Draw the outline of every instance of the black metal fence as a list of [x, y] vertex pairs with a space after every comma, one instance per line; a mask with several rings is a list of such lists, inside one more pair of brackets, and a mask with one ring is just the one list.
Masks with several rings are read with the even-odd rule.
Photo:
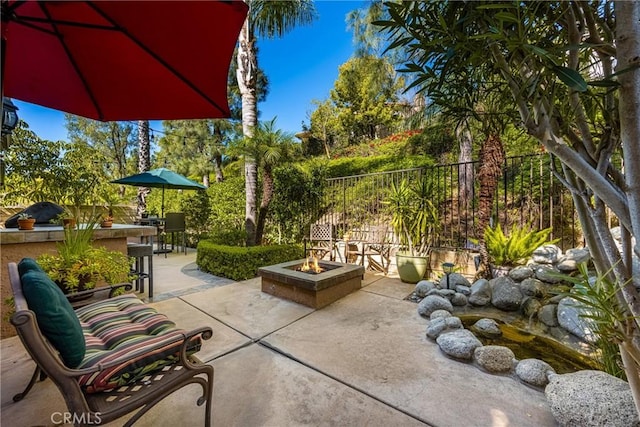
[[[405, 179], [412, 183], [424, 177], [431, 182], [433, 190], [433, 202], [437, 206], [441, 221], [441, 229], [436, 247], [462, 249], [471, 247], [483, 231], [478, 229], [478, 205], [479, 183], [476, 178], [479, 162], [470, 162], [434, 166], [427, 168], [420, 168], [328, 179], [322, 200], [310, 215], [313, 222], [329, 222], [335, 225], [338, 237], [348, 230], [372, 225], [389, 224], [390, 215], [384, 201], [392, 182], [398, 183]], [[503, 169], [503, 175], [495, 195], [491, 223], [500, 223], [506, 231], [514, 224], [538, 229], [553, 227], [552, 237], [561, 239], [559, 245], [563, 250], [582, 245], [582, 237], [570, 194], [551, 172], [549, 155], [525, 155], [506, 159]]]

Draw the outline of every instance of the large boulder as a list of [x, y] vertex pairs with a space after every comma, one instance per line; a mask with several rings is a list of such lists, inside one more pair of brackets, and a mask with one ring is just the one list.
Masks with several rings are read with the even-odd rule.
[[468, 299], [464, 294], [460, 293], [455, 293], [450, 299], [451, 302], [453, 306], [466, 306], [468, 301]]
[[549, 384], [545, 387], [545, 394], [551, 408], [552, 414], [561, 426], [569, 426], [594, 427], [598, 426], [640, 427], [640, 423], [629, 385], [624, 381], [601, 371], [585, 370], [569, 374], [551, 375]]
[[559, 276], [560, 272], [557, 268], [550, 266], [537, 265], [533, 268], [536, 278], [541, 281], [547, 283], [554, 284], [559, 283], [563, 280]]
[[547, 304], [542, 307], [538, 312], [538, 319], [544, 324], [550, 327], [554, 327], [559, 325], [558, 321], [557, 312], [557, 304]]
[[441, 334], [452, 330], [464, 328], [460, 319], [460, 318], [453, 316], [448, 317], [438, 317], [430, 321], [429, 325], [428, 325], [426, 334], [430, 339], [435, 339]]
[[417, 296], [421, 298], [424, 298], [429, 292], [435, 288], [435, 284], [433, 282], [426, 280], [420, 280], [416, 285], [414, 291]]
[[485, 279], [479, 279], [471, 286], [470, 291], [470, 295], [468, 299], [469, 303], [475, 306], [484, 306], [488, 304], [491, 300], [491, 287], [489, 281]]
[[545, 286], [543, 282], [534, 278], [527, 278], [520, 283], [520, 288], [524, 295], [528, 296], [532, 296], [538, 298], [542, 298], [546, 295], [546, 291]]
[[482, 344], [475, 336], [472, 332], [466, 329], [460, 329], [439, 335], [436, 341], [442, 351], [446, 354], [456, 359], [471, 360], [473, 356], [475, 349], [482, 346]]
[[515, 360], [515, 356], [512, 350], [503, 346], [489, 345], [487, 346], [477, 347], [474, 351], [474, 359], [478, 364], [479, 366], [492, 373], [502, 373], [511, 371]]
[[506, 311], [517, 311], [521, 305], [523, 297], [520, 287], [507, 277], [500, 277], [496, 279], [492, 279], [492, 289], [491, 304], [497, 308]]
[[553, 264], [557, 262], [559, 258], [562, 254], [561, 249], [557, 246], [552, 244], [548, 244], [540, 247], [536, 249], [533, 253], [532, 258], [535, 263], [542, 264]]
[[453, 312], [453, 307], [450, 301], [443, 297], [436, 295], [429, 295], [418, 303], [418, 312], [421, 316], [428, 317], [436, 310], [445, 310], [449, 312]]
[[441, 277], [439, 284], [442, 289], [451, 289], [455, 290], [458, 285], [466, 286], [470, 286], [470, 282], [463, 275], [459, 273], [450, 273], [448, 276], [448, 280], [446, 274]]
[[534, 274], [533, 270], [527, 266], [519, 266], [514, 268], [509, 271], [508, 275], [513, 281], [520, 282], [524, 280], [533, 276]]
[[573, 248], [575, 249], [570, 249], [566, 251], [565, 255], [561, 261], [568, 260], [572, 261], [578, 264], [589, 261], [591, 257], [590, 253], [588, 248]]
[[586, 317], [594, 314], [593, 311], [583, 305], [573, 298], [569, 297], [564, 297], [559, 303], [557, 309], [557, 316], [558, 322], [561, 326], [572, 334], [587, 342], [594, 342], [598, 339], [595, 330], [595, 324], [593, 320]]
[[555, 370], [547, 363], [541, 360], [532, 358], [530, 359], [525, 359], [518, 362], [515, 371], [516, 375], [521, 381], [534, 386], [543, 387], [547, 385], [549, 381], [548, 378], [550, 374], [555, 374]]
[[473, 332], [485, 337], [490, 338], [496, 338], [501, 336], [502, 332], [498, 324], [494, 319], [484, 318], [479, 320], [470, 328]]

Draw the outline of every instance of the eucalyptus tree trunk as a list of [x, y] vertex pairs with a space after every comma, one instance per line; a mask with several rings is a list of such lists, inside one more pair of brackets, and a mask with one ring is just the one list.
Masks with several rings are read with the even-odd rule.
[[[257, 121], [256, 83], [257, 59], [255, 48], [255, 38], [250, 29], [249, 18], [247, 18], [239, 35], [239, 44], [237, 56], [237, 78], [242, 100], [242, 118], [243, 134], [245, 138], [252, 138]], [[246, 245], [251, 246], [256, 245], [256, 222], [257, 186], [258, 170], [256, 160], [245, 154], [245, 190], [246, 194], [245, 215]]]
[[[139, 153], [138, 162], [138, 172], [142, 173], [150, 170], [151, 161], [150, 160], [150, 152], [149, 127], [149, 121], [145, 120], [140, 120], [138, 123], [138, 149]], [[146, 187], [138, 187], [136, 217], [139, 218], [146, 212], [146, 198], [150, 192], [150, 188]]]
[[[627, 256], [622, 257], [629, 275], [633, 280], [632, 284], [636, 291], [640, 288], [640, 228], [640, 40], [640, 4], [636, 2], [616, 1], [615, 6], [617, 31], [616, 35], [617, 61], [617, 72], [634, 65], [636, 69], [619, 75], [618, 81], [621, 86], [619, 98], [620, 104], [620, 131], [625, 163], [626, 191], [630, 217], [630, 235], [635, 238], [634, 253], [639, 264], [633, 264], [633, 257]], [[635, 335], [630, 342], [621, 342], [620, 347], [623, 363], [628, 373], [627, 377], [632, 390], [637, 411], [640, 415], [640, 357], [640, 333], [639, 318], [635, 323]], [[624, 296], [631, 307], [632, 314], [638, 315], [640, 301], [637, 293]], [[631, 245], [631, 239], [627, 239], [627, 243]]]
[[473, 200], [474, 178], [472, 159], [473, 138], [469, 126], [469, 119], [465, 116], [457, 125], [455, 131], [460, 150], [458, 158], [459, 167], [458, 170], [459, 206], [462, 206], [463, 212], [460, 216], [466, 222], [470, 217], [469, 213], [472, 200]]
[[[640, 97], [640, 24], [640, 4], [634, 2], [616, 1], [615, 6], [617, 25], [617, 50], [618, 56], [617, 71], [621, 71], [631, 66], [636, 66], [633, 70], [620, 74], [617, 81], [621, 84], [620, 97], [620, 131], [624, 155], [626, 184], [626, 193], [629, 206], [631, 233], [635, 238], [635, 245], [633, 251], [636, 257], [640, 258]], [[635, 279], [636, 287], [640, 287], [640, 271], [634, 270], [632, 275]]]
[[480, 153], [480, 165], [478, 173], [479, 186], [478, 209], [476, 232], [480, 247], [481, 265], [478, 275], [480, 276], [487, 275], [489, 259], [484, 240], [484, 231], [490, 224], [493, 204], [498, 184], [498, 180], [502, 175], [502, 170], [505, 158], [505, 154], [502, 142], [497, 134], [490, 134], [482, 146]]

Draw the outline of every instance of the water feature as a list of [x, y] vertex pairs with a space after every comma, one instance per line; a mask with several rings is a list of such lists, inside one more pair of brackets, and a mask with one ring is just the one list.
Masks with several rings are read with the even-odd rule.
[[[484, 337], [474, 331], [479, 340], [485, 345], [499, 345], [510, 348], [519, 360], [534, 358], [545, 361], [555, 369], [557, 373], [569, 373], [587, 369], [601, 369], [593, 354], [592, 355], [584, 354], [565, 345], [551, 338], [530, 332], [504, 322], [498, 319], [494, 319], [498, 324], [503, 336], [495, 338]], [[488, 316], [469, 314], [459, 316], [465, 328], [473, 330], [472, 326], [479, 320]]]

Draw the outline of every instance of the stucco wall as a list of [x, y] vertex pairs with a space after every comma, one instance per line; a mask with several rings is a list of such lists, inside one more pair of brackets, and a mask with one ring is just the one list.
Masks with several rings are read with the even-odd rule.
[[[7, 301], [12, 295], [7, 266], [9, 262], [18, 262], [25, 257], [37, 258], [38, 256], [46, 253], [57, 254], [56, 242], [28, 242], [30, 243], [10, 244], [4, 244], [0, 245], [0, 295], [2, 320], [0, 331], [0, 338], [3, 338], [16, 335], [15, 328], [10, 324], [9, 320], [12, 310], [11, 305], [7, 304]], [[93, 243], [98, 247], [102, 246], [110, 250], [117, 250], [126, 253], [127, 249], [127, 238], [116, 238], [112, 239], [102, 239]]]

